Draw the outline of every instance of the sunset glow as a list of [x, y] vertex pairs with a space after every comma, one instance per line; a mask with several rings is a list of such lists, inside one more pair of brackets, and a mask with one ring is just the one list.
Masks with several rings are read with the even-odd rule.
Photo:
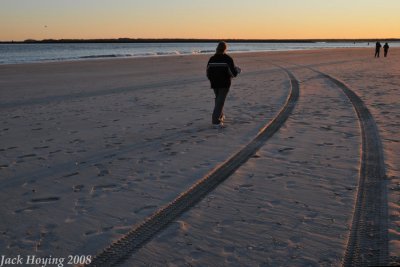
[[92, 38], [163, 38], [270, 39], [304, 39], [345, 38], [349, 39], [362, 38], [400, 38], [400, 18], [398, 14], [400, 7], [400, 1], [396, 0], [381, 1], [377, 0], [333, 0], [329, 1], [313, 0], [250, 0], [246, 1], [228, 0], [217, 1], [211, 0], [172, 0], [168, 1], [158, 0], [139, 1], [135, 0], [85, 0], [81, 1], [53, 0], [2, 0], [0, 12], [0, 41], [33, 39]]

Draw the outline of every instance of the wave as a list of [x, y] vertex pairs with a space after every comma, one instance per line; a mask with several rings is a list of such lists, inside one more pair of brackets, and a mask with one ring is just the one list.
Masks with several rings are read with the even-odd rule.
[[81, 59], [88, 59], [105, 58], [113, 58], [126, 57], [130, 57], [134, 55], [128, 54], [107, 54], [105, 55], [91, 55], [78, 57]]
[[215, 53], [215, 49], [211, 50], [201, 50], [200, 53], [203, 54]]
[[187, 55], [191, 54], [204, 53], [209, 51], [194, 51], [190, 52], [180, 51], [156, 51], [152, 52], [148, 52], [129, 54], [111, 54], [93, 55], [81, 56], [76, 59], [91, 59], [112, 58], [117, 58], [136, 57], [143, 57], [160, 56], [164, 56], [183, 55]]
[[178, 51], [167, 51], [165, 52], [156, 52], [156, 55], [161, 55], [159, 56], [168, 55], [181, 55], [182, 53]]

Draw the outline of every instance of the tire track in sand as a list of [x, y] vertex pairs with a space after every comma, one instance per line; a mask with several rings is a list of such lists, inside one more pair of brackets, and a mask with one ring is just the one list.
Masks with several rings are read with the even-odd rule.
[[261, 148], [266, 141], [283, 125], [292, 112], [296, 104], [299, 97], [299, 83], [292, 73], [286, 69], [281, 68], [289, 77], [291, 84], [291, 91], [284, 105], [278, 114], [273, 120], [263, 127], [254, 139], [242, 149], [219, 166], [211, 171], [186, 191], [182, 193], [174, 200], [137, 225], [125, 235], [93, 258], [92, 262], [85, 266], [113, 266], [124, 261], [129, 256], [141, 247], [174, 220], [197, 203], [217, 186], [231, 175]]
[[362, 138], [362, 144], [360, 166], [359, 173], [358, 188], [349, 238], [347, 244], [343, 262], [343, 266], [384, 266], [388, 264], [388, 227], [387, 222], [388, 214], [385, 177], [386, 177], [383, 153], [382, 147], [377, 126], [372, 115], [365, 104], [357, 94], [341, 81], [323, 72], [307, 67], [314, 72], [318, 73], [341, 89], [351, 102], [357, 114], [360, 125]]

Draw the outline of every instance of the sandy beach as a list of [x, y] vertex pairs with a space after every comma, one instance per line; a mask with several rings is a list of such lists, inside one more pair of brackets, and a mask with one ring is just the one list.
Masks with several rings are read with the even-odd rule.
[[[212, 192], [170, 224], [124, 262], [120, 266], [341, 266], [345, 257], [355, 212], [363, 151], [361, 123], [353, 104], [343, 91], [344, 86], [354, 92], [368, 109], [379, 134], [375, 141], [382, 146], [385, 174], [381, 182], [383, 204], [378, 216], [385, 228], [380, 230], [387, 239], [387, 263], [400, 263], [400, 153], [400, 76], [400, 49], [392, 47], [387, 58], [373, 58], [373, 49], [353, 49], [349, 48], [283, 52], [238, 53], [231, 55], [243, 73], [234, 80], [225, 105], [227, 128], [220, 130], [210, 128], [214, 97], [205, 74], [205, 69], [209, 55], [176, 56], [9, 65], [0, 65], [0, 200], [3, 204], [0, 208], [0, 256], [35, 255], [39, 257], [67, 257], [71, 255], [96, 255], [171, 201], [252, 141], [262, 128], [273, 120], [285, 104], [293, 86], [287, 72], [293, 74], [299, 84], [299, 97], [291, 114], [277, 132], [250, 158]], [[332, 78], [344, 84], [341, 88]]]

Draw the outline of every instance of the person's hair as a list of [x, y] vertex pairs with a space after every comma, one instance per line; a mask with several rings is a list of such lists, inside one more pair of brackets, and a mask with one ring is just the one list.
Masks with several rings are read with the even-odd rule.
[[222, 54], [226, 51], [227, 47], [227, 46], [226, 42], [222, 41], [221, 40], [218, 44], [217, 48], [216, 49], [216, 54]]

